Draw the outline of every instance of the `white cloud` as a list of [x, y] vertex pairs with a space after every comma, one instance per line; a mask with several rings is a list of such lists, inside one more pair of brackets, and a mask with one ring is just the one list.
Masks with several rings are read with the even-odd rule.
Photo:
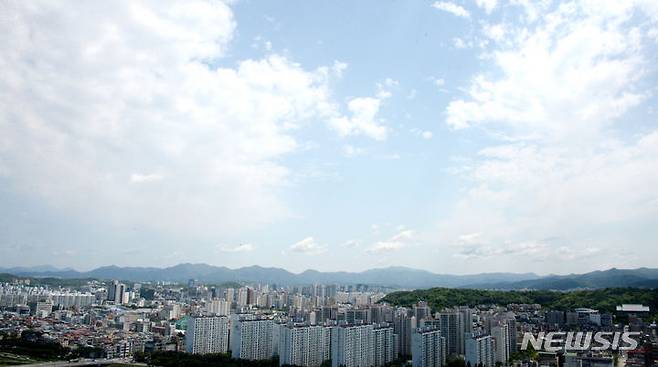
[[647, 37], [654, 41], [656, 43], [658, 43], [658, 26], [654, 26], [654, 27], [649, 29], [646, 34], [647, 34]]
[[339, 78], [343, 76], [344, 71], [348, 68], [348, 64], [344, 62], [339, 61], [335, 60], [333, 65], [332, 68], [333, 73]]
[[401, 231], [395, 235], [388, 239], [383, 241], [379, 241], [372, 245], [368, 247], [365, 251], [372, 254], [384, 254], [392, 252], [398, 251], [411, 245], [417, 242], [417, 237], [415, 231], [407, 229]]
[[[528, 15], [529, 22], [501, 33], [501, 44], [492, 44], [493, 49], [485, 50], [496, 67], [495, 72], [475, 74], [467, 90], [468, 97], [453, 100], [446, 109], [447, 124], [455, 129], [479, 127], [502, 141], [483, 149], [457, 171], [464, 181], [465, 189], [455, 208], [438, 227], [439, 243], [463, 243], [463, 233], [480, 233], [470, 243], [462, 245], [456, 255], [474, 258], [528, 254], [540, 258], [574, 261], [595, 267], [598, 260], [591, 255], [603, 251], [616, 254], [616, 247], [632, 235], [626, 227], [630, 226], [644, 233], [652, 230], [638, 223], [648, 223], [658, 215], [658, 193], [652, 188], [658, 186], [658, 131], [644, 130], [632, 136], [618, 134], [616, 124], [632, 122], [628, 112], [651, 95], [651, 91], [643, 87], [642, 78], [656, 71], [650, 64], [642, 35], [646, 30], [625, 22], [637, 9], [623, 5], [615, 11], [581, 3], [568, 3], [540, 17]], [[634, 238], [634, 245], [640, 248], [651, 245], [646, 236]], [[566, 245], [543, 240], [556, 237], [563, 238]]]
[[251, 245], [253, 244], [240, 244], [236, 246], [221, 246], [219, 247], [219, 251], [224, 252], [231, 253], [250, 252], [255, 250], [255, 246]]
[[265, 39], [261, 36], [259, 35], [255, 37], [254, 38], [251, 47], [255, 49], [259, 49], [267, 52], [271, 52], [272, 50], [272, 45], [271, 41]]
[[390, 98], [392, 95], [393, 94], [389, 91], [391, 90], [383, 89], [381, 89], [376, 93], [376, 97], [381, 100], [384, 99]]
[[291, 251], [305, 254], [310, 255], [316, 255], [324, 253], [327, 251], [327, 247], [325, 245], [321, 245], [316, 242], [313, 237], [308, 237], [290, 246]]
[[383, 84], [388, 87], [394, 87], [399, 85], [399, 82], [396, 80], [389, 77], [385, 79]]
[[551, 4], [551, 0], [542, 0], [538, 1], [532, 0], [511, 0], [509, 5], [515, 5], [521, 7], [524, 12], [525, 17], [524, 21], [531, 23], [537, 21], [541, 15], [548, 13], [548, 10]]
[[476, 2], [477, 6], [485, 10], [487, 14], [489, 14], [496, 8], [497, 4], [497, 0], [476, 0]]
[[453, 37], [453, 45], [457, 48], [461, 49], [473, 47], [473, 45], [471, 41], [466, 41], [463, 39], [459, 37], [455, 37], [454, 39]]
[[481, 233], [471, 233], [467, 234], [463, 234], [458, 236], [460, 243], [466, 243], [466, 244], [475, 242], [476, 241], [481, 237]]
[[472, 260], [479, 259], [490, 261], [494, 258], [498, 257], [509, 256], [520, 257], [527, 261], [537, 262], [564, 261], [582, 261], [583, 258], [590, 260], [600, 261], [601, 249], [596, 247], [580, 247], [569, 244], [559, 245], [559, 239], [546, 239], [548, 240], [521, 242], [522, 243], [507, 243], [500, 245], [484, 244], [480, 243], [464, 244], [454, 256], [460, 258]]
[[348, 248], [352, 248], [359, 247], [360, 245], [359, 241], [355, 240], [348, 240], [342, 244], [342, 247]]
[[[110, 3], [39, 3], [13, 2], [3, 6], [4, 17], [0, 25], [0, 116], [0, 172], [18, 190], [37, 195], [47, 203], [65, 211], [96, 216], [115, 223], [139, 223], [167, 230], [206, 233], [228, 230], [238, 231], [288, 216], [288, 207], [278, 199], [277, 191], [288, 182], [289, 172], [279, 159], [299, 149], [292, 132], [310, 120], [328, 120], [337, 115], [329, 94], [327, 75], [322, 69], [310, 70], [276, 53], [262, 59], [237, 60], [234, 67], [218, 67], [234, 34], [235, 22], [230, 8], [222, 2], [157, 3], [118, 1]], [[381, 139], [386, 133], [374, 120], [379, 104], [359, 99], [352, 104], [354, 128]], [[158, 185], [126, 185], [127, 177], [130, 184], [158, 181]], [[332, 66], [336, 73], [343, 72], [344, 63]]]
[[385, 140], [388, 133], [387, 127], [383, 126], [377, 118], [381, 103], [381, 99], [369, 97], [359, 97], [351, 99], [348, 103], [348, 108], [351, 113], [351, 117], [338, 117], [331, 119], [330, 124], [341, 136], [364, 135], [376, 140]]
[[433, 8], [448, 12], [458, 17], [466, 18], [470, 18], [470, 14], [466, 9], [459, 5], [451, 2], [443, 1], [437, 1], [432, 4]]
[[[617, 117], [640, 102], [645, 97], [632, 88], [633, 84], [642, 74], [642, 60], [638, 52], [639, 32], [635, 29], [625, 29], [618, 25], [618, 21], [623, 15], [607, 19], [600, 16], [572, 15], [577, 9], [561, 7], [558, 11], [549, 15], [529, 34], [525, 28], [517, 30], [507, 37], [516, 43], [516, 48], [493, 50], [493, 60], [503, 73], [504, 78], [493, 78], [483, 73], [475, 76], [468, 90], [469, 98], [452, 101], [447, 108], [448, 124], [454, 128], [463, 128], [474, 124], [497, 123], [512, 125], [516, 128], [526, 127], [530, 130], [567, 130], [588, 129]], [[505, 37], [504, 32], [497, 37]]]
[[507, 29], [505, 25], [500, 23], [498, 24], [486, 24], [483, 29], [483, 32], [485, 36], [497, 42], [500, 42], [504, 40]]
[[376, 97], [381, 100], [386, 99], [391, 97], [392, 95], [391, 89], [395, 88], [394, 87], [398, 86], [399, 82], [391, 78], [386, 78], [384, 81], [376, 84], [377, 90]]

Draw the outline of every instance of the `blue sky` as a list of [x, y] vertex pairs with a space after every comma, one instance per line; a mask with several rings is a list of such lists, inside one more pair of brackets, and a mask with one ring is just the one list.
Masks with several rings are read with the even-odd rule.
[[455, 1], [245, 2], [146, 2], [88, 3], [6, 2], [0, 5], [0, 162], [0, 266], [51, 265], [87, 269], [102, 265], [165, 266], [183, 262], [201, 262], [232, 267], [254, 265], [282, 267], [291, 270], [360, 270], [397, 264], [444, 273], [499, 271], [551, 273], [581, 272], [612, 267], [655, 266], [658, 231], [658, 141], [655, 62], [658, 39], [658, 7], [654, 1], [602, 2]]

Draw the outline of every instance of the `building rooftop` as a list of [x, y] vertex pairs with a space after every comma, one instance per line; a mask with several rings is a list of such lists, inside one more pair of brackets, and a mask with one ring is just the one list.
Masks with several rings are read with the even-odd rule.
[[617, 306], [615, 310], [622, 312], [649, 312], [650, 310], [649, 306], [644, 306], [640, 304], [622, 304], [621, 306]]

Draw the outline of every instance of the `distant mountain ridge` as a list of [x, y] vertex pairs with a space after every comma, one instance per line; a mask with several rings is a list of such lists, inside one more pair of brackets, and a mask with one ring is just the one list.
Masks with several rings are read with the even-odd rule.
[[510, 290], [517, 289], [543, 289], [566, 290], [585, 288], [634, 287], [643, 288], [658, 288], [658, 269], [643, 268], [635, 269], [612, 269], [579, 274], [539, 276], [533, 273], [488, 273], [465, 275], [436, 274], [428, 271], [404, 267], [393, 267], [372, 269], [361, 272], [322, 272], [314, 270], [307, 270], [301, 273], [293, 273], [281, 268], [254, 266], [232, 269], [222, 266], [184, 263], [165, 268], [147, 267], [132, 267], [104, 266], [85, 272], [81, 272], [71, 269], [59, 269], [49, 266], [30, 267], [0, 268], [0, 272], [23, 276], [43, 277], [115, 279], [130, 281], [184, 281], [195, 279], [205, 282], [252, 282], [273, 283], [285, 285], [311, 284], [315, 283], [364, 284], [416, 289], [438, 287], [492, 289]]
[[364, 284], [405, 288], [426, 288], [439, 286], [448, 287], [458, 287], [474, 283], [507, 282], [537, 279], [538, 275], [531, 273], [488, 273], [469, 275], [459, 275], [437, 274], [428, 271], [403, 267], [376, 268], [360, 272], [322, 272], [314, 270], [307, 270], [298, 274], [280, 268], [253, 266], [232, 269], [222, 266], [184, 263], [165, 268], [145, 267], [132, 267], [104, 266], [85, 272], [68, 269], [58, 269], [49, 267], [0, 269], [0, 272], [23, 276], [44, 277], [118, 279], [130, 281], [185, 281], [195, 279], [206, 282], [263, 282], [287, 285], [296, 284], [330, 283], [349, 284]]
[[608, 270], [597, 271], [581, 274], [557, 275], [551, 275], [542, 277], [535, 279], [529, 279], [512, 282], [492, 282], [476, 284], [470, 284], [469, 287], [473, 288], [490, 289], [511, 290], [528, 289], [551, 290], [567, 290], [576, 289], [599, 288], [631, 287], [640, 288], [658, 288], [658, 269], [649, 268], [627, 269], [622, 269], [612, 268]]

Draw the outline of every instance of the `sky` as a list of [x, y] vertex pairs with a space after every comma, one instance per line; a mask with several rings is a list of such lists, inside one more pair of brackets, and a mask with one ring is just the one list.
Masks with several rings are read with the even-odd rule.
[[162, 267], [187, 262], [237, 267], [254, 265], [281, 267], [297, 273], [306, 269], [359, 271], [375, 267], [404, 266], [452, 274], [492, 272], [580, 273], [604, 268], [658, 267], [658, 2], [651, 0], [607, 1], [296, 1], [22, 1], [0, 1], [0, 267], [48, 265], [86, 270], [105, 265]]

